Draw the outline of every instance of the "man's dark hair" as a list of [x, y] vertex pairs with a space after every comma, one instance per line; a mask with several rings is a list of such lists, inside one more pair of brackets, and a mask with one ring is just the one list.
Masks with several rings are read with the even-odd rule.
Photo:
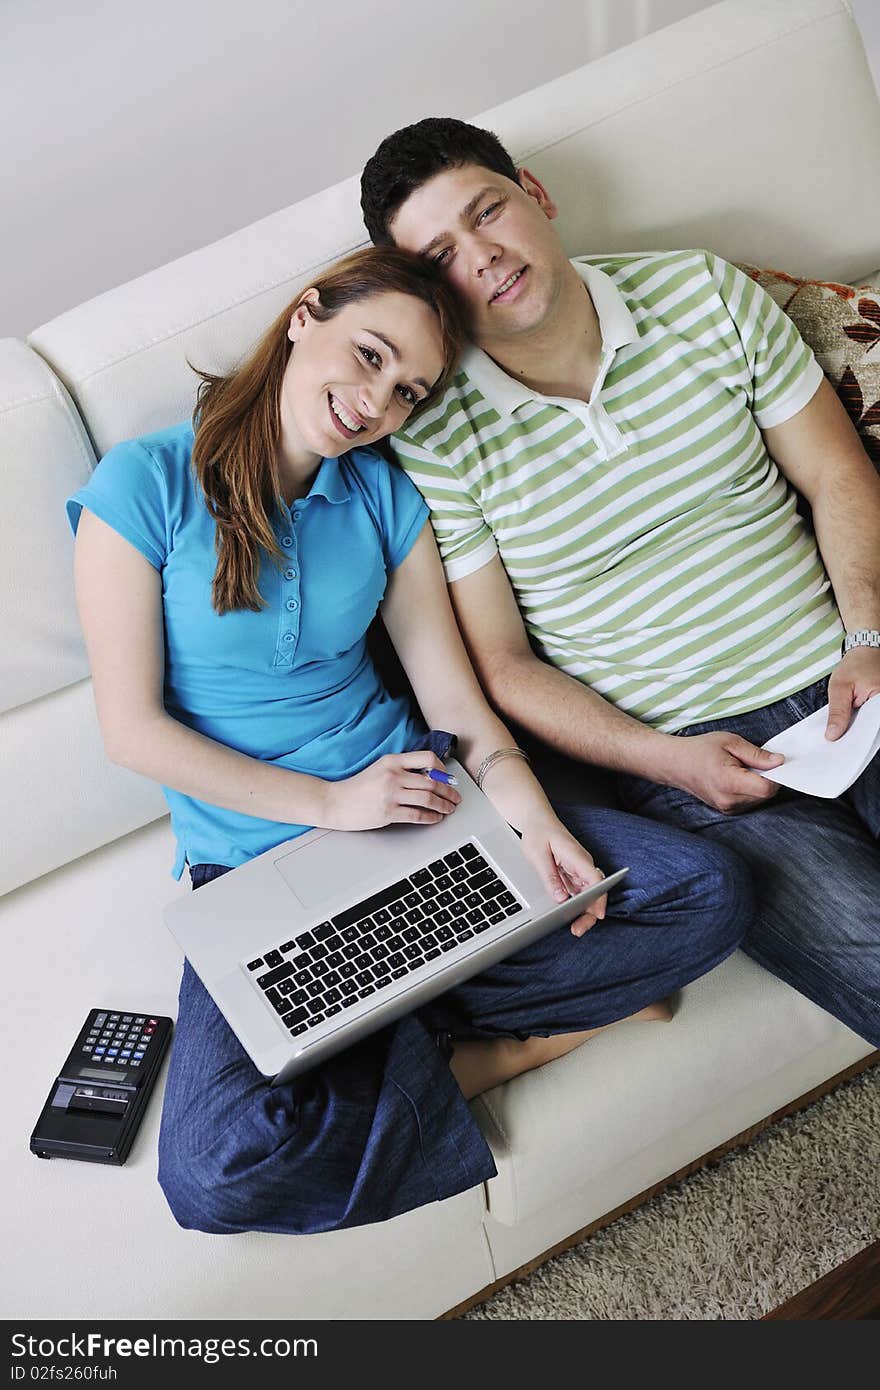
[[481, 165], [516, 182], [517, 170], [510, 156], [493, 133], [453, 118], [430, 117], [398, 130], [384, 139], [364, 168], [361, 178], [361, 208], [368, 234], [375, 245], [392, 244], [388, 225], [409, 195], [442, 170], [470, 164]]

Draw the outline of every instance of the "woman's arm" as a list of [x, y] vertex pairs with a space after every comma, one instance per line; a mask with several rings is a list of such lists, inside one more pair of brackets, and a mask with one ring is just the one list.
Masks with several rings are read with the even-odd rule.
[[[381, 614], [427, 724], [456, 732], [461, 760], [473, 777], [483, 759], [494, 750], [515, 745], [511, 734], [488, 705], [471, 666], [451, 608], [439, 556], [430, 525], [426, 524], [406, 558], [390, 578]], [[522, 758], [503, 758], [493, 765], [484, 778], [484, 790], [504, 818], [522, 833], [523, 849], [542, 876], [549, 890], [560, 900], [603, 877], [588, 854], [559, 822], [542, 788]], [[604, 897], [575, 924], [578, 934], [605, 912]]]
[[[164, 650], [161, 575], [132, 545], [85, 507], [80, 517], [75, 548], [75, 578], [77, 602], [92, 674], [97, 712], [107, 754], [116, 763], [209, 804], [280, 823], [351, 829], [368, 828], [394, 820], [437, 821], [454, 806], [428, 792], [413, 806], [416, 794], [403, 791], [405, 767], [442, 766], [432, 755], [412, 754], [382, 759], [355, 777], [336, 783], [277, 767], [236, 751], [190, 729], [167, 714], [163, 704]], [[408, 778], [429, 785], [427, 779]]]

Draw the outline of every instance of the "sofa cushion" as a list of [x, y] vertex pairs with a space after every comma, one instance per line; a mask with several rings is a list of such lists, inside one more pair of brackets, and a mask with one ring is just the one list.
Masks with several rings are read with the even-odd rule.
[[58, 690], [89, 675], [87, 661], [75, 609], [72, 578], [72, 553], [65, 519], [58, 500], [87, 481], [96, 460], [84, 427], [60, 381], [34, 351], [15, 339], [0, 340], [0, 472], [4, 501], [0, 517], [0, 591], [5, 596], [0, 615], [0, 714]]
[[794, 322], [833, 385], [859, 433], [867, 453], [880, 472], [880, 286], [880, 278], [874, 283], [857, 286], [800, 278], [780, 269], [767, 269], [742, 263], [741, 268], [765, 290]]
[[[110, 762], [105, 754], [94, 705], [91, 681], [84, 680], [0, 715], [0, 833], [3, 849], [0, 858], [0, 896], [167, 813], [167, 805], [157, 783]], [[164, 867], [170, 872], [172, 857]]]
[[7, 1037], [18, 1041], [15, 1067], [10, 1068], [0, 1145], [7, 1198], [4, 1217], [5, 1241], [15, 1257], [4, 1262], [7, 1278], [0, 1295], [6, 1315], [22, 1319], [267, 1319], [334, 1319], [433, 1318], [495, 1277], [481, 1227], [485, 1195], [482, 1186], [386, 1222], [353, 1230], [298, 1237], [254, 1233], [219, 1237], [178, 1228], [157, 1182], [157, 1139], [165, 1074], [160, 1078], [126, 1164], [120, 1168], [62, 1159], [42, 1161], [29, 1152], [28, 1139], [51, 1084], [90, 1006], [176, 1015], [181, 956], [162, 920], [163, 904], [188, 891], [168, 876], [174, 841], [166, 819], [83, 858], [0, 900], [0, 935], [5, 947], [0, 1001]]
[[[507, 1226], [529, 1219], [565, 1196], [581, 1191], [584, 1204], [570, 1230], [585, 1225], [779, 1108], [871, 1052], [871, 1045], [738, 951], [708, 974], [682, 990], [672, 1023], [620, 1023], [573, 1052], [488, 1093], [479, 1102], [499, 1173], [487, 1186], [492, 1220]], [[548, 1229], [548, 1246], [561, 1237]]]

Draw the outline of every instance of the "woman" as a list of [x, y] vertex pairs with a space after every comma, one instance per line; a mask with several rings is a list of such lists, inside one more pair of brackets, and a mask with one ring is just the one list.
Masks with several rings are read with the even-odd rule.
[[[176, 876], [188, 862], [194, 888], [313, 826], [357, 831], [399, 821], [429, 824], [454, 813], [459, 794], [421, 771], [442, 766], [422, 721], [457, 732], [458, 755], [473, 774], [494, 751], [484, 790], [522, 835], [522, 848], [559, 901], [601, 877], [590, 855], [559, 819], [480, 692], [457, 632], [424, 503], [410, 482], [372, 448], [445, 386], [463, 344], [463, 325], [453, 295], [429, 266], [404, 252], [371, 248], [328, 270], [279, 317], [244, 364], [224, 378], [204, 375], [193, 422], [115, 447], [67, 505], [76, 541], [77, 594], [106, 749], [113, 760], [164, 783], [178, 845]], [[633, 886], [595, 950], [579, 939], [606, 912], [603, 899], [572, 925], [287, 1085], [272, 1088], [252, 1064], [186, 962], [160, 1136], [160, 1181], [178, 1222], [205, 1231], [314, 1231], [375, 1221], [471, 1186], [495, 1172], [465, 1098], [579, 1044], [597, 1028], [640, 1011], [665, 1016], [650, 1005], [733, 950], [744, 925], [738, 871], [721, 851], [664, 828], [608, 812], [594, 814], [604, 868], [631, 864]], [[415, 693], [421, 714], [383, 689], [366, 647], [365, 633], [378, 608]], [[675, 932], [630, 932], [630, 925], [675, 926]]]

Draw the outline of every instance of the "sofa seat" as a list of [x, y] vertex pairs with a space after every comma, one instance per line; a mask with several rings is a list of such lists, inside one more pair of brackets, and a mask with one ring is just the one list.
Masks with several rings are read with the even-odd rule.
[[[90, 1006], [103, 1006], [175, 1016], [181, 954], [162, 921], [162, 906], [190, 890], [170, 877], [174, 841], [166, 817], [0, 899], [0, 926], [8, 951], [2, 1003], [9, 1036], [18, 1039], [19, 1062], [10, 1077], [11, 1111], [4, 1126], [5, 1170], [11, 1193], [8, 1237], [19, 1254], [17, 1317], [145, 1317], [159, 1319], [241, 1316], [235, 1286], [245, 1284], [249, 1317], [373, 1318], [437, 1316], [524, 1262], [561, 1239], [869, 1053], [870, 1045], [738, 954], [684, 991], [672, 1025], [623, 1024], [572, 1055], [485, 1094], [472, 1108], [494, 1151], [499, 1175], [484, 1187], [367, 1229], [297, 1238], [259, 1234], [219, 1237], [179, 1230], [156, 1181], [162, 1077], [127, 1164], [119, 1169], [65, 1160], [40, 1161], [28, 1151], [27, 1137], [60, 1064], [59, 1038], [72, 1040]], [[117, 1231], [124, 1231], [125, 1262], [114, 1251]], [[31, 1239], [36, 1212], [40, 1212], [40, 1240]], [[117, 1277], [134, 1260], [138, 1275]], [[349, 1273], [335, 1281], [341, 1259]]]
[[216, 1236], [182, 1230], [175, 1224], [157, 1181], [157, 1142], [164, 1075], [160, 1078], [127, 1163], [121, 1168], [61, 1159], [41, 1160], [30, 1153], [27, 1141], [46, 1095], [89, 1008], [102, 1005], [140, 1012], [157, 1011], [176, 1019], [181, 953], [162, 922], [162, 906], [188, 889], [170, 879], [174, 840], [166, 817], [1, 898], [0, 927], [6, 947], [1, 998], [6, 1037], [15, 1045], [16, 1065], [8, 1069], [8, 1103], [2, 1128], [3, 1168], [7, 1197], [4, 1230], [7, 1249], [16, 1253], [14, 1282], [0, 1294], [0, 1316], [22, 1319], [154, 1319], [307, 1318], [334, 1319], [431, 1318], [454, 1306], [496, 1277], [481, 1229], [485, 1206], [482, 1187], [369, 1228], [301, 1237], [259, 1234]]
[[585, 1047], [487, 1094], [475, 1103], [495, 1154], [499, 1174], [488, 1186], [487, 1232], [498, 1279], [527, 1261], [538, 1232], [545, 1250], [685, 1167], [697, 1155], [707, 1154], [873, 1052], [868, 1043], [739, 952], [680, 992], [671, 1024], [623, 1023], [590, 1041]]

